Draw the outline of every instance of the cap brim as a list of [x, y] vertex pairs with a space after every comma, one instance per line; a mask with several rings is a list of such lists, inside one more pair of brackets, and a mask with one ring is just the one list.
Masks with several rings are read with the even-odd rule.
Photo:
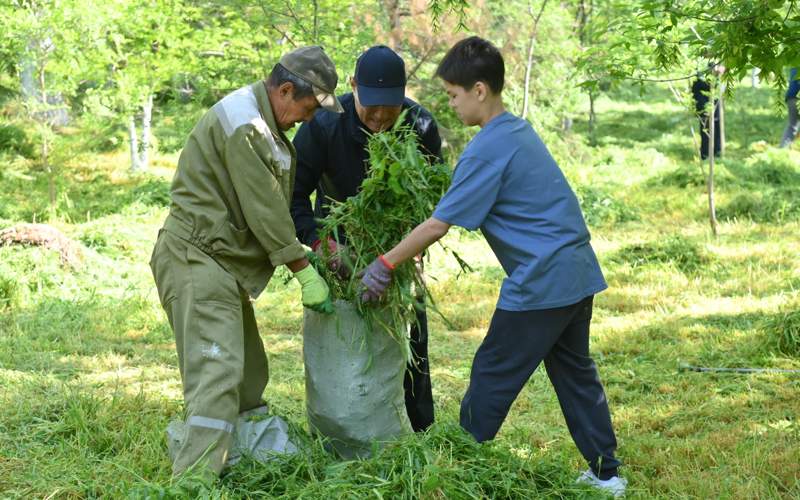
[[357, 85], [359, 103], [363, 106], [399, 106], [404, 103], [405, 95], [405, 86], [386, 88], [372, 87]]
[[315, 87], [314, 86], [315, 96], [318, 102], [322, 108], [335, 113], [343, 113], [343, 108], [337, 97], [333, 94], [325, 92]]

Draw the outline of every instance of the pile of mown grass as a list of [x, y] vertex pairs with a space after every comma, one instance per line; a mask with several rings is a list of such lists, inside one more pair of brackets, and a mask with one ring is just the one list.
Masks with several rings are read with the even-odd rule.
[[544, 461], [519, 455], [501, 443], [479, 444], [458, 426], [437, 424], [424, 434], [409, 435], [375, 450], [372, 457], [364, 460], [338, 461], [325, 451], [321, 442], [299, 435], [301, 452], [294, 455], [281, 455], [266, 464], [246, 459], [230, 469], [215, 488], [196, 477], [170, 486], [145, 485], [135, 493], [140, 496], [154, 498], [179, 498], [213, 496], [236, 498], [390, 498], [395, 499], [430, 498], [558, 498], [599, 497], [595, 492], [574, 483], [575, 473], [563, 464]]

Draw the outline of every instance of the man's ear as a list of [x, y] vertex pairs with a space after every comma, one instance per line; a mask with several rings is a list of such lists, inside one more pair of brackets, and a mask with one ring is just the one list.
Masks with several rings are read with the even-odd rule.
[[294, 93], [294, 85], [290, 82], [285, 82], [278, 87], [279, 95], [282, 97], [293, 97]]

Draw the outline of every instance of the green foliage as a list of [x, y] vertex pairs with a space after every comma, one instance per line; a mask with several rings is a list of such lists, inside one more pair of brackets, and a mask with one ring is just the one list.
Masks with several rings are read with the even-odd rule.
[[[450, 184], [450, 170], [442, 164], [429, 164], [430, 160], [420, 153], [417, 134], [412, 127], [404, 124], [402, 116], [391, 131], [374, 134], [369, 138], [367, 146], [370, 164], [359, 193], [343, 202], [332, 204], [329, 215], [320, 222], [319, 236], [323, 241], [328, 238], [337, 239], [346, 234], [348, 253], [344, 258], [347, 265], [354, 270], [363, 269], [380, 255], [387, 252], [417, 225], [430, 217], [439, 199], [443, 196]], [[405, 346], [407, 342], [403, 326], [414, 321], [416, 299], [411, 287], [422, 293], [426, 289], [412, 259], [395, 268], [391, 285], [387, 293], [386, 304], [381, 304], [380, 309], [389, 311], [393, 324], [383, 326]], [[347, 280], [342, 280], [325, 266], [320, 270], [331, 286], [333, 299], [343, 299], [358, 304], [361, 312], [370, 315], [372, 308], [360, 304], [360, 280], [354, 272]], [[327, 253], [327, 245], [322, 246]]]
[[170, 203], [170, 193], [169, 189], [170, 185], [162, 179], [155, 177], [146, 177], [144, 181], [137, 184], [130, 192], [130, 200], [144, 205], [151, 206], [168, 207]]
[[800, 15], [793, 2], [783, 0], [767, 1], [737, 0], [725, 2], [711, 2], [704, 0], [692, 0], [676, 3], [669, 0], [638, 0], [630, 2], [612, 1], [600, 3], [595, 8], [599, 13], [596, 32], [601, 34], [600, 39], [581, 56], [579, 66], [589, 77], [586, 85], [595, 89], [600, 80], [647, 79], [669, 71], [689, 76], [697, 69], [706, 70], [704, 61], [719, 62], [728, 69], [722, 78], [730, 85], [734, 85], [754, 67], [760, 68], [763, 76], [781, 85], [785, 82], [783, 67], [798, 64], [800, 57], [794, 38]]
[[[225, 0], [220, 2], [20, 2], [0, 4], [8, 36], [0, 42], [0, 93], [20, 96], [20, 62], [41, 46], [27, 42], [45, 32], [55, 43], [55, 52], [43, 52], [49, 89], [62, 94], [80, 118], [75, 129], [60, 130], [55, 156], [61, 164], [55, 224], [87, 247], [83, 267], [65, 270], [55, 252], [36, 247], [0, 247], [0, 488], [3, 497], [222, 498], [281, 496], [286, 498], [375, 497], [461, 498], [594, 497], [571, 482], [584, 463], [569, 438], [558, 403], [543, 370], [537, 370], [516, 401], [496, 442], [478, 446], [455, 427], [472, 357], [486, 329], [504, 273], [481, 238], [452, 231], [445, 240], [478, 270], [465, 276], [444, 250], [432, 248], [426, 270], [430, 289], [450, 323], [431, 315], [430, 355], [438, 422], [428, 433], [406, 437], [360, 462], [337, 462], [307, 437], [304, 430], [302, 343], [297, 333], [303, 317], [296, 283], [274, 278], [255, 307], [270, 355], [271, 381], [265, 397], [297, 430], [303, 453], [264, 464], [244, 461], [217, 484], [172, 482], [162, 432], [168, 420], [181, 416], [181, 387], [170, 330], [156, 296], [146, 263], [164, 215], [174, 155], [157, 155], [157, 177], [127, 177], [122, 155], [86, 153], [123, 148], [120, 93], [152, 85], [158, 98], [154, 126], [161, 151], [178, 151], [197, 118], [223, 94], [263, 77], [280, 54], [297, 44], [322, 43], [338, 65], [342, 92], [359, 51], [375, 43], [396, 44], [411, 72], [410, 94], [435, 114], [454, 159], [474, 133], [451, 113], [439, 83], [430, 77], [443, 51], [467, 33], [449, 32], [453, 19], [442, 18], [443, 30], [434, 35], [411, 4], [403, 4], [396, 19], [389, 19], [390, 3]], [[692, 76], [708, 47], [728, 64], [732, 81], [753, 63], [776, 75], [798, 50], [785, 29], [796, 33], [797, 11], [778, 1], [690, 2], [597, 0], [547, 3], [534, 53], [530, 118], [569, 174], [596, 236], [593, 242], [611, 287], [596, 298], [591, 350], [600, 367], [617, 428], [633, 498], [798, 498], [797, 451], [800, 445], [796, 385], [784, 375], [723, 376], [675, 372], [678, 360], [714, 366], [798, 367], [798, 306], [789, 292], [798, 288], [798, 152], [770, 148], [786, 123], [765, 89], [740, 89], [726, 101], [728, 143], [716, 175], [719, 212], [724, 219], [718, 240], [704, 240], [704, 178], [688, 128], [697, 122], [664, 86], [616, 87], [623, 78]], [[536, 2], [489, 2], [466, 9], [468, 26], [501, 46], [507, 65], [506, 103], [512, 112], [520, 112], [527, 44]], [[38, 162], [3, 148], [0, 160], [0, 226], [41, 219], [46, 210], [47, 182]], [[596, 98], [596, 137], [589, 139], [586, 121], [578, 119], [570, 137], [560, 131], [560, 120], [583, 106], [570, 78], [578, 43], [596, 92], [612, 81], [612, 92]], [[18, 100], [6, 100], [2, 122], [21, 126], [33, 145], [46, 135], [23, 124]], [[593, 8], [584, 32], [577, 12], [580, 6]], [[119, 79], [127, 71], [153, 80]], [[109, 56], [113, 37], [119, 37], [120, 50]], [[37, 19], [28, 7], [49, 8]], [[711, 16], [733, 23], [691, 18]]]
[[23, 128], [12, 124], [0, 124], [0, 151], [4, 151], [13, 154], [17, 154], [27, 158], [32, 158], [34, 155], [34, 147]]
[[727, 163], [726, 167], [736, 179], [736, 190], [728, 200], [720, 205], [719, 214], [720, 218], [729, 220], [742, 219], [763, 222], [774, 222], [779, 223], [800, 218], [800, 169], [794, 152], [781, 149], [770, 148], [749, 157], [744, 163]]
[[160, 109], [155, 119], [153, 133], [158, 139], [158, 150], [164, 153], [172, 153], [180, 151], [183, 147], [192, 129], [207, 110], [197, 102], [193, 101], [183, 104], [171, 101]]
[[680, 235], [673, 234], [657, 241], [627, 245], [615, 253], [610, 259], [615, 262], [626, 263], [635, 268], [641, 266], [654, 264], [659, 265], [673, 265], [682, 272], [688, 274], [696, 273], [714, 260], [701, 245]]
[[616, 190], [611, 186], [577, 185], [575, 192], [581, 206], [586, 223], [593, 226], [607, 224], [621, 223], [638, 220], [639, 218], [637, 210], [617, 198], [614, 193]]
[[524, 118], [528, 119], [547, 144], [557, 141], [564, 130], [566, 122], [577, 114], [581, 95], [575, 88], [578, 83], [573, 61], [580, 55], [579, 41], [574, 32], [574, 15], [570, 10], [551, 3], [546, 4], [533, 34], [534, 24], [543, 0], [533, 2], [529, 2], [524, 15], [520, 15], [521, 6], [512, 2], [492, 2], [492, 14], [499, 27], [505, 27], [493, 41], [503, 48], [506, 67], [506, 85], [503, 92], [510, 111], [522, 116], [525, 93], [525, 78], [528, 62], [527, 58], [531, 37], [535, 37], [529, 79], [529, 101], [527, 114]]
[[106, 112], [98, 112], [96, 110], [87, 111], [76, 124], [80, 129], [83, 142], [80, 149], [101, 153], [117, 151], [127, 146], [128, 142], [127, 131], [124, 124], [119, 118]]
[[467, 0], [431, 0], [428, 4], [432, 19], [434, 30], [439, 30], [441, 26], [441, 22], [443, 17], [450, 13], [455, 13], [458, 19], [457, 26], [457, 30], [466, 29], [467, 20], [467, 11], [469, 4]]
[[21, 301], [21, 287], [19, 282], [13, 272], [3, 264], [0, 268], [0, 310], [7, 308], [17, 307]]

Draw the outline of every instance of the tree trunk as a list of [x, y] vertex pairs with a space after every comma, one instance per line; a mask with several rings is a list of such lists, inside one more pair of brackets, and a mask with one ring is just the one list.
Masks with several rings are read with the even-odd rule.
[[314, 44], [318, 44], [319, 31], [318, 30], [318, 24], [319, 20], [318, 19], [319, 5], [318, 0], [313, 0], [313, 40], [312, 40]]
[[129, 141], [131, 164], [130, 168], [131, 172], [136, 172], [140, 171], [139, 157], [138, 152], [138, 140], [136, 130], [136, 124], [134, 115], [129, 115]]
[[759, 85], [759, 77], [760, 69], [758, 68], [753, 68], [751, 72], [751, 84], [752, 88], [757, 88]]
[[50, 210], [51, 219], [54, 219], [56, 214], [57, 191], [56, 189], [55, 172], [52, 165], [49, 161], [49, 134], [45, 132], [42, 139], [42, 161], [43, 167], [48, 177], [48, 191]]
[[537, 14], [534, 17], [532, 5], [529, 5], [529, 13], [533, 19], [533, 25], [531, 31], [527, 54], [527, 60], [524, 85], [523, 109], [521, 115], [522, 119], [527, 119], [530, 98], [529, 93], [534, 51], [538, 28], [538, 25], [547, 4], [549, 0], [542, 0], [542, 4]]
[[149, 156], [151, 132], [152, 111], [153, 105], [153, 96], [151, 93], [145, 102], [143, 106], [142, 127], [140, 147], [139, 170], [143, 171], [147, 169], [149, 164]]
[[[586, 0], [580, 0], [577, 7], [576, 18], [578, 25], [578, 35], [581, 46], [584, 48], [590, 45], [591, 41], [590, 39], [589, 24], [590, 17], [593, 12], [593, 1], [589, 0], [588, 6]], [[595, 131], [596, 120], [595, 105], [595, 91], [590, 89], [589, 92], [589, 117], [588, 124], [589, 138], [592, 145], [596, 144]]]
[[50, 127], [47, 115], [47, 95], [45, 63], [42, 62], [39, 69], [39, 91], [43, 104], [44, 113], [41, 113], [39, 119], [42, 132], [42, 164], [48, 178], [48, 195], [50, 211], [50, 218], [54, 220], [56, 213], [56, 205], [57, 197], [55, 176], [55, 172], [52, 165], [49, 160], [50, 146], [49, 140], [50, 138]]
[[[32, 100], [38, 100], [36, 85], [36, 70], [34, 61], [30, 55], [26, 55], [20, 62], [20, 82], [23, 96]], [[33, 43], [34, 42], [29, 42], [29, 49]]]
[[712, 88], [710, 93], [711, 99], [711, 110], [708, 114], [709, 146], [708, 150], [709, 168], [707, 179], [707, 184], [709, 211], [709, 219], [713, 236], [716, 238], [718, 234], [718, 227], [715, 210], [714, 188], [715, 142], [715, 130], [714, 117], [715, 113], [713, 100], [714, 94], [714, 88], [712, 83]]
[[530, 37], [528, 49], [526, 70], [525, 75], [524, 88], [523, 107], [521, 115], [522, 119], [527, 119], [529, 100], [530, 78], [532, 70], [532, 65], [535, 41], [535, 33]]
[[591, 144], [595, 144], [595, 126], [596, 122], [595, 103], [595, 96], [594, 92], [590, 90], [589, 93], [589, 120], [588, 124], [590, 140]]
[[725, 126], [724, 103], [724, 93], [725, 89], [724, 85], [720, 85], [719, 100], [718, 102], [719, 110], [720, 146], [720, 155], [724, 157], [726, 141], [725, 136]]
[[402, 37], [400, 22], [401, 12], [400, 0], [383, 0], [384, 7], [387, 12], [389, 20], [389, 35], [388, 46], [397, 52], [400, 48]]

